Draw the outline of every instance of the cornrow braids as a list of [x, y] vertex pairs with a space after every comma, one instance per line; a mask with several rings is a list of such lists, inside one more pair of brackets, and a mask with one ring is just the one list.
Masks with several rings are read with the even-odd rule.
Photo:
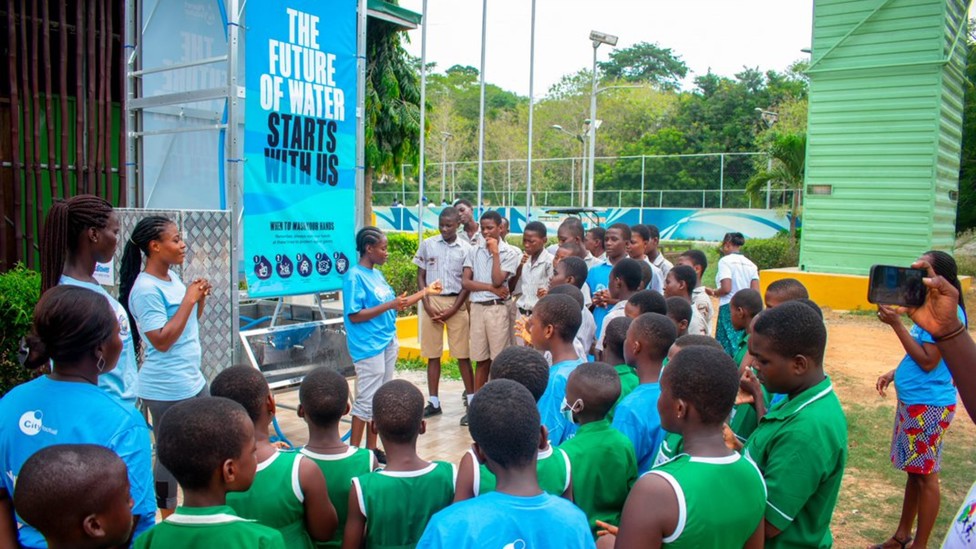
[[381, 230], [374, 226], [365, 226], [356, 234], [356, 249], [360, 256], [361, 257], [366, 254], [367, 247], [378, 244], [384, 236]]
[[[158, 240], [166, 227], [176, 223], [168, 218], [161, 216], [149, 216], [139, 221], [126, 242], [119, 270], [119, 300], [128, 314], [130, 326], [136, 327], [135, 319], [130, 309], [129, 300], [133, 285], [142, 267], [142, 254], [149, 255], [149, 245], [153, 240]], [[134, 348], [137, 354], [141, 347], [141, 337], [137, 328], [131, 331]]]
[[61, 277], [68, 254], [76, 250], [79, 237], [87, 230], [91, 228], [101, 229], [106, 227], [113, 210], [110, 203], [99, 197], [83, 193], [65, 200], [55, 200], [45, 220], [40, 249], [42, 285], [41, 289], [42, 293], [57, 285]]
[[[955, 287], [958, 293], [958, 304], [964, 312], [964, 317], [966, 309], [961, 284], [958, 278], [958, 267], [953, 257], [949, 254], [943, 251], [935, 250], [929, 250], [922, 255], [930, 257], [932, 266], [937, 275], [941, 276], [947, 280]], [[968, 326], [968, 317], [965, 322]]]

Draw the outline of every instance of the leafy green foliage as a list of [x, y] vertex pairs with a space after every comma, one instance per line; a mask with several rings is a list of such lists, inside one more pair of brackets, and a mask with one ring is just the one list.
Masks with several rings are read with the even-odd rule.
[[688, 69], [685, 63], [668, 48], [663, 48], [656, 44], [645, 42], [640, 42], [628, 48], [614, 49], [609, 54], [609, 61], [597, 63], [599, 67], [607, 79], [618, 79], [628, 82], [644, 82], [652, 84], [662, 89], [675, 91], [679, 88], [681, 80], [687, 75]]
[[766, 239], [754, 239], [748, 240], [741, 250], [743, 254], [755, 263], [760, 270], [776, 268], [794, 267], [798, 265], [799, 247], [783, 233], [777, 237]]
[[789, 234], [791, 239], [795, 239], [796, 221], [800, 213], [800, 202], [804, 181], [804, 172], [806, 148], [806, 133], [798, 133], [794, 134], [775, 134], [769, 144], [768, 153], [772, 160], [771, 165], [763, 168], [746, 183], [746, 192], [758, 201], [767, 185], [771, 184], [773, 188], [785, 191], [791, 191], [793, 196], [792, 205], [790, 211], [790, 225]]
[[21, 338], [29, 332], [35, 306], [40, 297], [40, 275], [35, 271], [29, 270], [19, 264], [13, 269], [0, 275], [0, 395], [5, 394], [13, 387], [36, 377], [37, 373], [26, 370], [19, 364], [17, 355]]
[[976, 20], [970, 20], [965, 73], [965, 92], [963, 108], [963, 118], [961, 152], [961, 165], [959, 179], [959, 195], [957, 206], [956, 231], [961, 232], [976, 227]]

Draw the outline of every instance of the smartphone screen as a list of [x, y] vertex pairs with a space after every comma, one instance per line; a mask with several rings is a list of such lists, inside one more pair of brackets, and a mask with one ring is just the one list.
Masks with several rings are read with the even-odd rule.
[[875, 304], [918, 307], [924, 304], [926, 293], [923, 279], [926, 274], [925, 270], [885, 265], [873, 265], [870, 271], [868, 301]]

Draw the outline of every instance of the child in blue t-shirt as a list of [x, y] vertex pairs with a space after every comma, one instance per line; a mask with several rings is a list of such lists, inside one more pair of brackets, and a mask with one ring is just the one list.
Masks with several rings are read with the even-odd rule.
[[655, 313], [645, 313], [633, 320], [628, 330], [624, 346], [624, 357], [627, 363], [636, 369], [640, 384], [616, 406], [612, 426], [628, 437], [634, 446], [638, 464], [638, 473], [642, 474], [650, 470], [665, 433], [661, 425], [657, 407], [660, 390], [659, 380], [663, 362], [676, 338], [676, 328], [667, 316]]
[[619, 260], [627, 257], [627, 250], [631, 236], [630, 227], [624, 223], [617, 223], [612, 225], [606, 230], [604, 243], [607, 259], [606, 263], [590, 267], [588, 272], [586, 281], [592, 293], [594, 321], [598, 329], [603, 324], [603, 319], [617, 302], [609, 296], [610, 274], [613, 267]]
[[539, 417], [533, 397], [527, 388], [512, 380], [501, 379], [491, 381], [481, 388], [469, 407], [469, 429], [474, 441], [474, 450], [497, 479], [496, 491], [452, 505], [432, 517], [417, 545], [418, 549], [497, 547], [556, 547], [568, 549], [595, 547], [585, 516], [581, 510], [565, 499], [545, 493], [539, 487], [536, 468], [537, 450], [542, 442]]
[[[896, 418], [890, 456], [893, 467], [907, 473], [905, 496], [906, 500], [898, 527], [887, 545], [893, 541], [903, 545], [912, 542], [912, 527], [917, 515], [918, 522], [913, 545], [922, 547], [926, 546], [940, 504], [939, 475], [941, 464], [943, 437], [955, 415], [957, 394], [950, 372], [930, 333], [915, 324], [909, 330], [891, 307], [879, 305], [878, 319], [892, 327], [906, 353], [897, 368], [879, 377], [875, 386], [881, 396], [885, 396], [885, 389], [893, 380], [897, 394]], [[932, 265], [937, 275], [942, 276], [961, 291], [955, 260], [948, 254], [940, 251], [928, 251], [919, 258]], [[968, 324], [962, 290], [958, 297], [957, 317], [964, 325]]]
[[558, 445], [572, 436], [576, 431], [564, 398], [569, 375], [582, 361], [574, 346], [574, 339], [582, 321], [582, 315], [578, 304], [571, 296], [551, 293], [538, 301], [528, 322], [528, 330], [532, 345], [541, 352], [549, 352], [553, 358], [547, 388], [538, 402], [538, 408], [543, 425], [548, 429], [550, 442], [554, 445]]
[[[366, 424], [372, 420], [372, 402], [375, 392], [393, 376], [398, 348], [396, 333], [396, 313], [416, 304], [426, 295], [440, 293], [441, 281], [435, 281], [424, 289], [409, 296], [405, 294], [398, 297], [381, 272], [376, 267], [386, 263], [388, 256], [386, 236], [376, 227], [368, 226], [361, 229], [356, 236], [356, 248], [359, 255], [359, 262], [352, 266], [343, 278], [343, 289], [342, 294], [347, 346], [357, 374], [356, 393], [352, 408], [352, 425], [350, 445], [358, 446], [362, 440]], [[366, 436], [366, 447], [376, 449], [376, 432], [369, 432]]]

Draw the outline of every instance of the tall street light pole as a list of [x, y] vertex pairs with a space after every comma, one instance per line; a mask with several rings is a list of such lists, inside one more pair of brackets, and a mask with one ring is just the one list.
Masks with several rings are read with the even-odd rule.
[[444, 202], [446, 189], [446, 152], [448, 141], [452, 136], [452, 134], [442, 130], [442, 158], [441, 181], [440, 198], [442, 203]]
[[[770, 111], [767, 111], [757, 107], [755, 110], [759, 115], [761, 119], [768, 128], [771, 128], [778, 120], [778, 113]], [[771, 181], [767, 181], [766, 210], [770, 209], [771, 205]], [[772, 156], [769, 156], [767, 163], [767, 173], [771, 171], [772, 167]]]
[[612, 47], [616, 45], [619, 37], [596, 31], [591, 31], [589, 37], [592, 42], [593, 50], [592, 87], [590, 106], [590, 120], [592, 121], [590, 132], [588, 178], [587, 200], [586, 207], [593, 207], [594, 184], [595, 170], [595, 148], [596, 130], [597, 126], [596, 121], [596, 97], [598, 92], [597, 87], [597, 49], [602, 44], [606, 44]]

